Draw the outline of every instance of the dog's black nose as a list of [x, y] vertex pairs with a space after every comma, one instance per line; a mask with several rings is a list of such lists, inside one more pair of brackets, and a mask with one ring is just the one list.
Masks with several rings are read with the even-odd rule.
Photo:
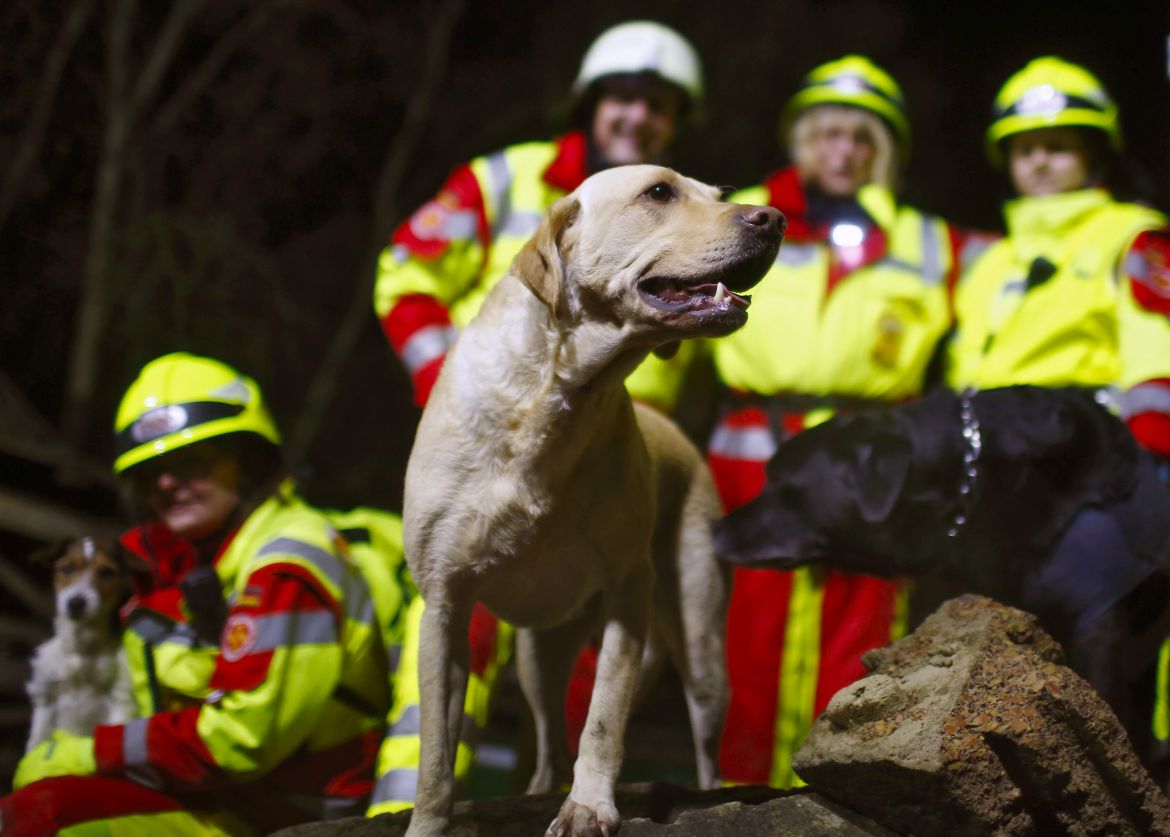
[[778, 210], [770, 206], [748, 206], [740, 216], [745, 223], [769, 233], [775, 231], [782, 235], [786, 228], [787, 224], [785, 216]]
[[85, 613], [86, 607], [86, 601], [84, 597], [80, 596], [72, 596], [66, 602], [66, 607], [67, 615], [73, 619], [77, 619]]

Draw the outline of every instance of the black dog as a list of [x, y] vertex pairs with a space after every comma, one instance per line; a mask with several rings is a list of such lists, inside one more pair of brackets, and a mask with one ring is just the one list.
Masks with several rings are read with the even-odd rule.
[[1010, 387], [962, 397], [941, 390], [910, 404], [830, 420], [783, 443], [767, 467], [768, 483], [759, 497], [728, 516], [717, 529], [717, 552], [735, 564], [789, 569], [811, 562], [876, 575], [941, 574], [964, 590], [983, 594], [1034, 613], [1065, 649], [1071, 666], [1093, 684], [1119, 715], [1143, 758], [1151, 757], [1150, 723], [1158, 649], [1170, 626], [1170, 493], [1157, 475], [1153, 460], [1140, 451], [1124, 424], [1096, 402], [1089, 390]]

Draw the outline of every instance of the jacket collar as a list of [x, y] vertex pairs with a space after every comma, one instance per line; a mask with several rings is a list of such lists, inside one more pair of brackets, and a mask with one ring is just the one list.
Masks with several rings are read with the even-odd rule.
[[1005, 205], [1005, 221], [1009, 234], [1013, 236], [1053, 235], [1062, 234], [1081, 222], [1087, 216], [1112, 201], [1110, 194], [1103, 188], [1090, 188], [1051, 195], [1015, 198]]
[[832, 289], [839, 281], [854, 271], [881, 260], [888, 253], [889, 231], [893, 226], [897, 210], [892, 194], [882, 187], [872, 183], [859, 190], [855, 202], [841, 205], [846, 211], [837, 224], [830, 218], [816, 218], [816, 206], [810, 206], [809, 196], [795, 168], [789, 167], [770, 176], [763, 182], [768, 192], [770, 204], [784, 213], [788, 222], [785, 239], [793, 243], [825, 243], [829, 249], [828, 288]]
[[[793, 241], [824, 241], [828, 239], [831, 226], [827, 219], [817, 219], [815, 207], [810, 207], [810, 199], [795, 167], [789, 167], [776, 172], [765, 179], [764, 184], [768, 192], [770, 204], [784, 213], [788, 222], [786, 238]], [[863, 224], [875, 226], [887, 235], [894, 225], [897, 212], [896, 202], [889, 190], [876, 184], [867, 184], [858, 191], [850, 213], [851, 219]]]

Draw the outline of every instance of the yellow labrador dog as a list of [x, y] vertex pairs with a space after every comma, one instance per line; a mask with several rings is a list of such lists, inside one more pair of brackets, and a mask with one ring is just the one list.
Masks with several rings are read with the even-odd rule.
[[415, 810], [408, 835], [441, 835], [448, 823], [454, 790], [453, 768], [469, 668], [468, 627], [473, 604], [480, 599], [498, 616], [523, 629], [517, 639], [520, 682], [536, 717], [539, 753], [530, 792], [554, 787], [558, 752], [563, 752], [563, 693], [581, 639], [600, 623], [602, 637], [594, 689], [568, 797], [548, 831], [550, 835], [612, 834], [621, 822], [613, 801], [624, 735], [651, 618], [651, 600], [663, 603], [660, 636], [684, 675], [704, 786], [718, 784], [715, 757], [727, 693], [722, 641], [726, 585], [712, 548], [711, 522], [719, 515], [718, 501], [701, 455], [667, 418], [631, 403], [622, 381], [653, 349], [666, 354], [681, 338], [723, 336], [746, 323], [748, 300], [739, 294], [760, 280], [775, 258], [783, 233], [784, 219], [775, 209], [721, 203], [716, 189], [659, 166], [627, 166], [598, 173], [556, 204], [450, 352], [421, 420], [407, 470], [404, 516], [406, 557], [426, 603], [420, 650], [421, 760]]

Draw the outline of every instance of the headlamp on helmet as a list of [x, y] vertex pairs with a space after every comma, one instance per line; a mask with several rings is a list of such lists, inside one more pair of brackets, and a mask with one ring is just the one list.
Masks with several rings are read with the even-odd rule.
[[786, 105], [781, 116], [781, 136], [786, 137], [799, 114], [808, 108], [824, 104], [836, 104], [860, 108], [876, 114], [891, 128], [902, 150], [901, 157], [905, 158], [910, 140], [910, 130], [901, 89], [891, 76], [867, 58], [859, 55], [850, 55], [820, 65], [808, 73], [801, 88]]
[[138, 464], [193, 443], [234, 433], [252, 433], [277, 446], [281, 445], [280, 435], [264, 403], [259, 387], [253, 379], [216, 360], [185, 353], [172, 353], [151, 361], [143, 368], [122, 399], [114, 424], [116, 455], [114, 470], [117, 475]]
[[1055, 56], [1045, 56], [1034, 60], [1008, 79], [997, 95], [993, 105], [993, 120], [986, 134], [988, 156], [997, 165], [1002, 164], [1001, 143], [1006, 137], [1033, 130], [1063, 126], [1085, 128], [1105, 133], [1111, 146], [1120, 152], [1122, 146], [1118, 109], [1101, 82], [1085, 68]]

